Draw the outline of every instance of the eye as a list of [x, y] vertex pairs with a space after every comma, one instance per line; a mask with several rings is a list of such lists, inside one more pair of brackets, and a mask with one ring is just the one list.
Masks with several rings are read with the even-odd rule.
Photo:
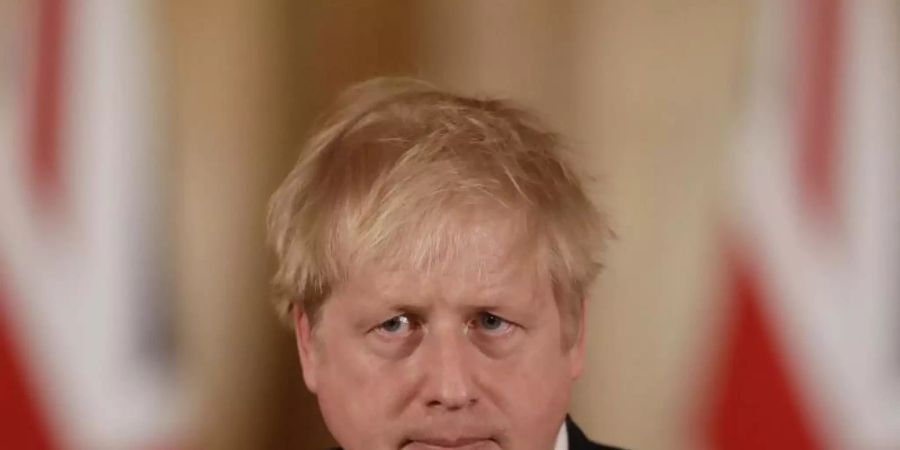
[[475, 320], [473, 325], [479, 330], [490, 335], [504, 335], [512, 331], [515, 325], [511, 322], [496, 315], [485, 312], [480, 314]]
[[393, 317], [381, 323], [373, 329], [383, 336], [394, 338], [395, 337], [403, 337], [408, 335], [419, 325], [406, 314], [402, 314]]

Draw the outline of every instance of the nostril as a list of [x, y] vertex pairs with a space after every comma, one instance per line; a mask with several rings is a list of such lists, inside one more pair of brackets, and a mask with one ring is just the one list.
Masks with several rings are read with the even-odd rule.
[[428, 402], [427, 405], [430, 408], [441, 408], [450, 411], [454, 411], [467, 408], [473, 406], [477, 401], [477, 399], [466, 399], [461, 401], [451, 401], [433, 400]]

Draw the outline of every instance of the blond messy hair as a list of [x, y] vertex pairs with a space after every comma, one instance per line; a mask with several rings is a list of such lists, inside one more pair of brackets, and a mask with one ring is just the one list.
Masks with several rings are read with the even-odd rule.
[[517, 240], [551, 280], [561, 310], [578, 317], [585, 291], [599, 269], [598, 254], [606, 236], [606, 223], [585, 193], [582, 176], [577, 175], [557, 135], [545, 129], [534, 116], [506, 101], [464, 97], [443, 91], [427, 83], [405, 78], [379, 78], [361, 83], [346, 90], [303, 148], [298, 162], [271, 199], [268, 220], [269, 239], [279, 261], [274, 280], [277, 308], [285, 317], [297, 306], [315, 322], [320, 306], [354, 266], [374, 262], [381, 265], [407, 265], [418, 270], [430, 270], [461, 252], [469, 234], [473, 234], [471, 211], [490, 211], [512, 223]]

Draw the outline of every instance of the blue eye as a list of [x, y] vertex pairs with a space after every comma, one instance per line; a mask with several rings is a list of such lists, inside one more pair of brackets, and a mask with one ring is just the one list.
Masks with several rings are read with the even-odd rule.
[[410, 333], [413, 329], [415, 325], [406, 314], [402, 314], [393, 317], [383, 322], [376, 327], [376, 330], [382, 334], [390, 336], [402, 336]]
[[512, 323], [496, 315], [489, 313], [482, 313], [476, 320], [477, 328], [491, 334], [504, 334], [513, 328], [513, 324]]

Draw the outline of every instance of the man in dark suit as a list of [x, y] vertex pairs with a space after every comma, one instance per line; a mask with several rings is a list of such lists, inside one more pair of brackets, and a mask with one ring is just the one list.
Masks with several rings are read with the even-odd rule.
[[317, 398], [325, 421], [337, 441], [348, 450], [502, 449], [523, 450], [567, 450], [608, 448], [591, 443], [566, 415], [573, 381], [581, 374], [584, 358], [584, 307], [587, 287], [594, 277], [607, 226], [585, 193], [578, 163], [571, 162], [556, 137], [533, 116], [507, 102], [469, 98], [444, 92], [424, 83], [405, 79], [378, 79], [348, 89], [303, 149], [298, 162], [271, 200], [268, 231], [280, 264], [275, 279], [281, 309], [294, 325], [304, 381]]

